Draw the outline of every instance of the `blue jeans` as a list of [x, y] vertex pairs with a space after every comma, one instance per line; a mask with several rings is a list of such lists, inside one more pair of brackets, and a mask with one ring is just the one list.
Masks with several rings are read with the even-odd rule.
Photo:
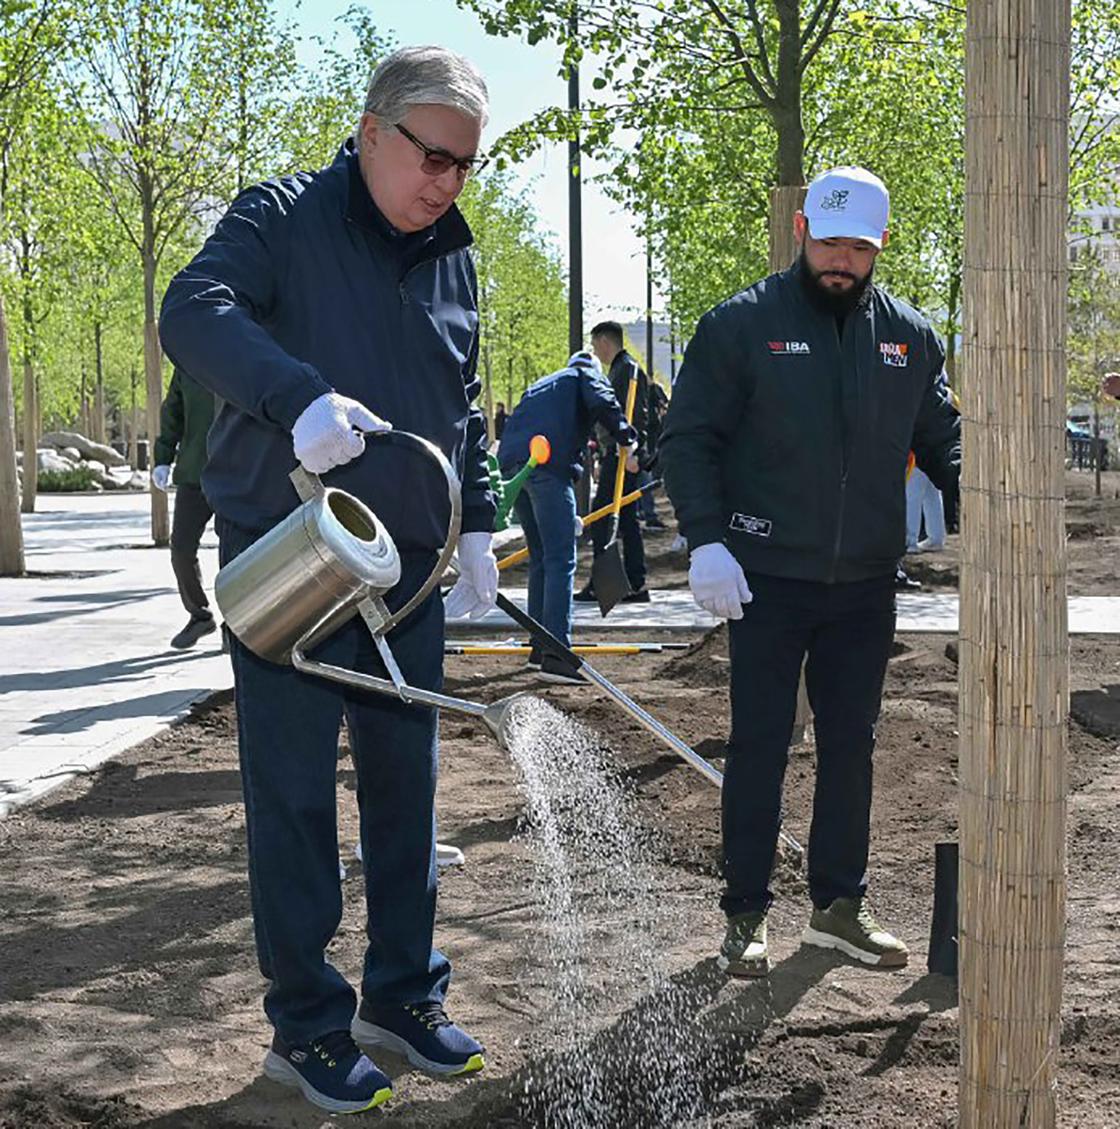
[[[323, 956], [342, 916], [336, 807], [339, 724], [345, 713], [357, 778], [369, 944], [365, 957], [361, 994], [376, 1004], [444, 999], [451, 965], [432, 945], [436, 897], [434, 802], [437, 770], [437, 712], [375, 693], [356, 690], [265, 661], [232, 638], [241, 772], [247, 824], [249, 876], [258, 962], [268, 984], [264, 1006], [268, 1018], [286, 1043], [304, 1043], [331, 1030], [348, 1029], [357, 1004], [354, 989]], [[390, 636], [390, 645], [409, 683], [436, 690], [442, 686], [443, 610], [437, 591]], [[356, 616], [312, 652], [312, 658], [386, 677], [365, 624]], [[393, 609], [418, 588], [434, 563], [432, 555], [402, 553], [402, 581], [386, 600]], [[244, 550], [255, 537], [225, 525], [219, 532], [222, 564]]]
[[569, 480], [539, 468], [530, 475], [515, 503], [514, 508], [525, 535], [529, 553], [528, 613], [568, 647], [571, 642], [572, 604], [573, 583], [576, 567], [576, 540], [574, 527], [577, 512], [574, 487]]
[[725, 891], [720, 904], [728, 915], [770, 906], [769, 878], [781, 821], [781, 796], [802, 663], [807, 654], [806, 685], [813, 712], [817, 767], [808, 861], [809, 891], [814, 905], [825, 909], [836, 897], [861, 897], [865, 891], [872, 789], [872, 754], [886, 668], [895, 626], [893, 575], [866, 581], [831, 584], [786, 579], [750, 573], [747, 578], [754, 597], [739, 621], [729, 621], [732, 721], [722, 796]]

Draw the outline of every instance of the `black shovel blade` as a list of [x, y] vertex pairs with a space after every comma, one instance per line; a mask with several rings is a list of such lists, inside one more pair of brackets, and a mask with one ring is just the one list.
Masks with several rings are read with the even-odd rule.
[[591, 584], [601, 612], [601, 616], [605, 617], [615, 606], [632, 593], [621, 556], [621, 546], [617, 540], [612, 540], [593, 561], [591, 573]]

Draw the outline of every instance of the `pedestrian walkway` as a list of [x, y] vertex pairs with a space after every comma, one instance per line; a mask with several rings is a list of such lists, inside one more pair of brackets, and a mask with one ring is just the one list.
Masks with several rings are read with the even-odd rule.
[[[28, 577], [0, 580], [0, 625], [3, 629], [0, 663], [0, 815], [159, 732], [201, 698], [232, 685], [232, 672], [215, 633], [188, 652], [173, 651], [167, 643], [186, 620], [173, 581], [168, 551], [151, 547], [148, 495], [107, 493], [100, 495], [40, 495], [37, 513], [24, 518]], [[621, 604], [604, 620], [595, 605], [576, 604], [574, 631], [584, 641], [617, 632], [653, 642], [667, 633], [706, 630], [718, 621], [697, 607], [686, 588], [653, 592], [650, 604]], [[904, 594], [899, 597], [899, 632], [956, 632], [958, 599], [952, 592]], [[1070, 630], [1074, 633], [1120, 634], [1120, 597], [1077, 597], [1070, 599]], [[479, 622], [451, 621], [449, 637], [509, 636], [515, 624], [497, 609]], [[217, 566], [216, 539], [211, 531], [204, 538], [200, 556], [205, 584], [210, 588]], [[525, 607], [524, 588], [504, 589], [514, 602]]]
[[[202, 697], [233, 684], [228, 656], [221, 653], [219, 633], [208, 636], [190, 651], [175, 651], [167, 644], [187, 619], [175, 587], [168, 550], [151, 547], [148, 494], [109, 493], [98, 495], [39, 495], [36, 513], [23, 517], [28, 577], [0, 580], [0, 615], [4, 644], [0, 668], [0, 815], [14, 804], [34, 799], [74, 774], [89, 771], [107, 759], [158, 732]], [[210, 586], [217, 566], [216, 537], [207, 533], [200, 555], [205, 583]]]

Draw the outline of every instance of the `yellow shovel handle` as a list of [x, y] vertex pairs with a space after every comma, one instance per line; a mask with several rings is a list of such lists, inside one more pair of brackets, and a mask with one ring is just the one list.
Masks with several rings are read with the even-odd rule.
[[[615, 518], [620, 513], [629, 448], [624, 449], [620, 443], [617, 450], [617, 463], [613, 499], [613, 514]], [[629, 380], [625, 409], [625, 415], [628, 423], [632, 423], [633, 415], [638, 387], [638, 380], [636, 367]]]
[[[515, 566], [528, 558], [530, 552], [526, 546], [499, 560], [497, 569], [502, 570]], [[614, 512], [614, 506], [612, 502], [592, 512], [581, 519], [584, 529]], [[620, 509], [632, 504], [642, 495], [643, 489], [639, 488], [624, 496], [621, 500]]]

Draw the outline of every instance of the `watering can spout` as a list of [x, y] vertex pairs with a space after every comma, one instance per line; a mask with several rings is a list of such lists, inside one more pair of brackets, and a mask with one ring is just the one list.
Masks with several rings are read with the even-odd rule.
[[496, 701], [486, 707], [481, 715], [482, 719], [493, 735], [500, 746], [508, 751], [509, 746], [510, 728], [513, 709], [518, 703], [531, 701], [532, 695], [525, 693], [518, 693]]

